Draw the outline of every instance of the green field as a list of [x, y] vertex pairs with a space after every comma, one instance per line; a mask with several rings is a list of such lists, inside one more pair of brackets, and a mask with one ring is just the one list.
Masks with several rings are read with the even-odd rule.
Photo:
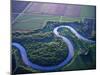
[[14, 27], [11, 29], [16, 30], [30, 30], [28, 31], [32, 30], [41, 29], [46, 25], [47, 21], [61, 22], [80, 22], [81, 18], [69, 18], [62, 16], [56, 16], [46, 15], [32, 14], [28, 15], [30, 14], [26, 15], [28, 14], [22, 14], [21, 16], [16, 19], [12, 27]]

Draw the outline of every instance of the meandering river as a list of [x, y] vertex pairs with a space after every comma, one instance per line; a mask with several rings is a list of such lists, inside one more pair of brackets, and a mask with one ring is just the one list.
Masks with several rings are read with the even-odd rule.
[[61, 67], [69, 63], [69, 60], [70, 62], [74, 55], [74, 49], [73, 45], [69, 39], [59, 34], [58, 29], [62, 28], [66, 28], [70, 30], [74, 35], [75, 33], [75, 36], [79, 37], [77, 38], [91, 43], [94, 43], [95, 41], [90, 40], [80, 35], [75, 29], [70, 26], [57, 26], [59, 27], [55, 27], [53, 31], [53, 32], [56, 36], [60, 38], [65, 42], [67, 46], [69, 51], [68, 56], [65, 58], [66, 59], [59, 64], [54, 66], [48, 66], [48, 67], [35, 64], [31, 62], [27, 56], [27, 54], [25, 48], [19, 43], [14, 42], [13, 41], [12, 46], [16, 47], [19, 51], [22, 59], [25, 65], [26, 65], [34, 69], [45, 71], [49, 71], [56, 70], [56, 69]]

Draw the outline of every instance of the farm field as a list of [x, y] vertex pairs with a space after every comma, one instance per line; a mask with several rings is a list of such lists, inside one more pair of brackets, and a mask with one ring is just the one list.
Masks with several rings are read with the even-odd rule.
[[70, 18], [62, 16], [56, 16], [48, 15], [34, 14], [29, 14], [31, 15], [27, 14], [23, 14], [18, 18], [17, 19], [13, 24], [14, 24], [14, 25], [12, 29], [15, 30], [34, 30], [43, 28], [46, 24], [46, 22], [50, 21], [61, 22], [69, 22], [78, 21], [78, 22], [82, 19], [80, 18]]

